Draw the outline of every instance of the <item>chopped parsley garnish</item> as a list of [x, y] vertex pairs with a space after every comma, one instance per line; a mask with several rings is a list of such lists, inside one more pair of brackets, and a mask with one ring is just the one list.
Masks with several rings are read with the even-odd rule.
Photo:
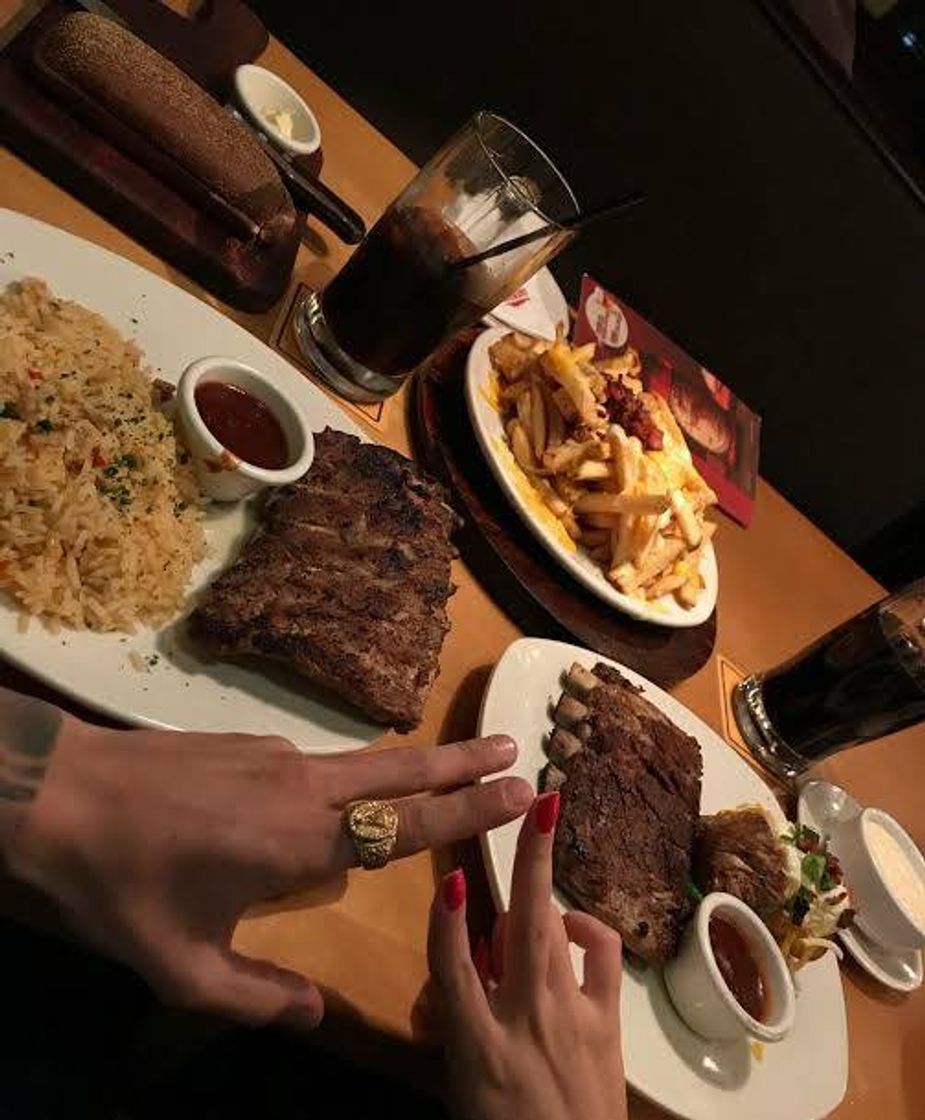
[[685, 893], [690, 901], [696, 905], [698, 905], [703, 899], [702, 893], [693, 881], [688, 880], [685, 884]]
[[801, 871], [803, 879], [814, 888], [819, 889], [821, 879], [826, 869], [826, 856], [821, 853], [809, 853], [804, 855], [801, 864]]
[[110, 499], [117, 507], [120, 511], [124, 511], [134, 500], [131, 491], [125, 485], [105, 486], [98, 486], [99, 492]]
[[809, 827], [804, 825], [796, 825], [794, 829], [794, 843], [799, 850], [809, 853], [816, 852], [820, 847], [824, 847], [824, 843], [822, 838], [816, 831]]
[[805, 888], [810, 888], [814, 892], [827, 893], [843, 883], [844, 874], [838, 859], [828, 848], [828, 837], [820, 834], [808, 826], [796, 824], [790, 834], [783, 834], [780, 840], [794, 845], [799, 852], [803, 853], [801, 861], [801, 873]]

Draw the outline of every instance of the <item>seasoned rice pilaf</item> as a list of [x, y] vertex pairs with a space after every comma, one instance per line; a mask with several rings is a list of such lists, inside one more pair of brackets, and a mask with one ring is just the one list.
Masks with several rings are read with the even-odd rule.
[[0, 584], [22, 607], [24, 624], [36, 615], [48, 626], [130, 631], [138, 625], [160, 624], [180, 609], [193, 566], [205, 552], [199, 518], [199, 494], [186, 452], [178, 447], [172, 423], [153, 403], [151, 378], [136, 344], [121, 337], [101, 316], [72, 302], [56, 299], [43, 281], [31, 279], [11, 285], [0, 294]]

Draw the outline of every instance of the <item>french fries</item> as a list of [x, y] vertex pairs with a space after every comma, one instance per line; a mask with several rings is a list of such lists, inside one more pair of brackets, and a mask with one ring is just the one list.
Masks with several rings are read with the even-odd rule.
[[682, 535], [690, 549], [697, 549], [701, 543], [702, 537], [701, 527], [691, 506], [681, 490], [676, 488], [670, 491], [670, 503]]
[[541, 356], [540, 363], [541, 369], [564, 389], [571, 401], [578, 418], [586, 425], [593, 425], [598, 421], [597, 403], [587, 378], [583, 374], [570, 349], [564, 342], [558, 340]]
[[518, 464], [525, 471], [532, 472], [536, 465], [530, 440], [523, 425], [520, 420], [516, 419], [511, 421], [507, 431], [514, 457]]
[[669, 506], [669, 501], [665, 495], [653, 493], [631, 493], [589, 492], [577, 500], [573, 508], [578, 513], [621, 514], [662, 514]]
[[605, 462], [587, 460], [581, 463], [574, 475], [575, 479], [581, 482], [586, 482], [595, 481], [602, 482], [612, 478], [612, 467]]
[[530, 391], [532, 440], [534, 454], [537, 460], [541, 460], [547, 444], [548, 435], [547, 431], [546, 408], [542, 391], [538, 379], [534, 378]]
[[[573, 348], [561, 338], [547, 344], [511, 333], [493, 345], [489, 356], [498, 375], [498, 395], [504, 426], [514, 458], [565, 531], [602, 569], [610, 581], [624, 593], [649, 601], [670, 595], [684, 608], [694, 607], [704, 590], [699, 561], [716, 527], [703, 516], [717, 497], [697, 472], [682, 433], [664, 400], [642, 389], [640, 356], [630, 347], [618, 357], [595, 363], [593, 345]], [[628, 391], [652, 423], [640, 425], [632, 410], [621, 414], [619, 402]], [[621, 392], [608, 393], [611, 384], [619, 384]]]

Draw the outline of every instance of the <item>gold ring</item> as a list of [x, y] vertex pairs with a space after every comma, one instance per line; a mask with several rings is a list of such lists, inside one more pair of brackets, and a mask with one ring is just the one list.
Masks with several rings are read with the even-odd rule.
[[348, 805], [345, 812], [345, 824], [354, 846], [361, 866], [366, 869], [377, 869], [387, 865], [396, 844], [398, 832], [398, 811], [389, 801], [361, 800]]

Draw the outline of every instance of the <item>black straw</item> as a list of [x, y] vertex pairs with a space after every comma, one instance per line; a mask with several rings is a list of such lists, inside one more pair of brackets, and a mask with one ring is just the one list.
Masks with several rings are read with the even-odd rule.
[[451, 264], [453, 269], [467, 268], [494, 257], [521, 247], [561, 230], [573, 230], [577, 232], [601, 218], [616, 215], [632, 208], [644, 201], [645, 196], [639, 192], [632, 192], [624, 196], [592, 211], [578, 214], [559, 223], [550, 223], [535, 230], [512, 239], [492, 246], [476, 254], [461, 259]]

